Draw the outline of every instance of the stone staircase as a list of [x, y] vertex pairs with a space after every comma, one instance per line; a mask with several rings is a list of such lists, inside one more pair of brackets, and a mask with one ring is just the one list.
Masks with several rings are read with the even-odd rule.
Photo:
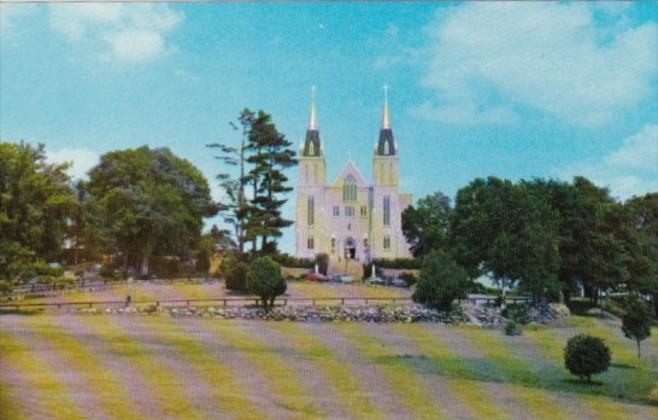
[[341, 261], [335, 260], [330, 260], [328, 271], [329, 275], [340, 274], [347, 274], [351, 276], [354, 281], [359, 281], [363, 279], [363, 270], [361, 262], [355, 260], [351, 260], [341, 259]]

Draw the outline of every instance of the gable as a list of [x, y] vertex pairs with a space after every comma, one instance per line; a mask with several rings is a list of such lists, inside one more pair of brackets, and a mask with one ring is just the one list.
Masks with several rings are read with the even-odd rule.
[[331, 183], [331, 187], [342, 187], [346, 178], [350, 176], [354, 178], [357, 187], [368, 187], [368, 183], [353, 162], [350, 159], [343, 168]]

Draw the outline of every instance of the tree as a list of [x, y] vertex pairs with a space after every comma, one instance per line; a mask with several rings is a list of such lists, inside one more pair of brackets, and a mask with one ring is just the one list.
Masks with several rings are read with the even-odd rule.
[[441, 192], [437, 192], [418, 200], [416, 207], [410, 206], [405, 209], [402, 214], [402, 230], [405, 237], [410, 245], [410, 249], [414, 257], [423, 257], [433, 250], [446, 249], [447, 245], [447, 238], [449, 227], [450, 209], [450, 198], [445, 195]]
[[573, 374], [587, 380], [587, 382], [591, 382], [591, 376], [605, 371], [609, 368], [611, 357], [610, 351], [601, 338], [580, 334], [569, 339], [564, 350], [565, 367]]
[[285, 280], [281, 273], [280, 265], [267, 256], [257, 258], [250, 263], [247, 270], [247, 275], [246, 288], [248, 293], [256, 295], [260, 297], [264, 308], [271, 308], [274, 304], [276, 297], [283, 294], [287, 289], [287, 285]]
[[[237, 176], [228, 171], [221, 172], [216, 176], [220, 186], [224, 191], [228, 199], [227, 203], [219, 209], [225, 222], [232, 227], [239, 252], [244, 253], [246, 220], [248, 212], [245, 189], [250, 179], [246, 175], [246, 158], [245, 153], [247, 145], [247, 136], [251, 122], [255, 116], [249, 109], [244, 109], [238, 118], [238, 122], [242, 128], [240, 145], [236, 147], [223, 143], [215, 143], [207, 144], [206, 147], [219, 150], [221, 154], [214, 157], [228, 166], [236, 166], [240, 169]], [[231, 121], [229, 125], [236, 131], [240, 128]]]
[[39, 144], [36, 148], [27, 143], [12, 143], [0, 142], [0, 278], [25, 279], [34, 274], [39, 262], [58, 260], [67, 227], [67, 219], [74, 200], [66, 171], [68, 164], [47, 164], [44, 145]]
[[535, 301], [545, 295], [546, 291], [554, 286], [559, 263], [557, 244], [556, 214], [542, 196], [527, 188], [524, 184], [515, 185], [510, 181], [491, 177], [487, 179], [477, 179], [458, 191], [456, 202], [450, 221], [449, 237], [453, 253], [458, 263], [464, 267], [472, 278], [482, 274], [490, 275], [500, 284], [504, 296], [507, 288], [519, 284], [533, 294]]
[[297, 164], [295, 151], [289, 147], [293, 145], [278, 131], [269, 114], [259, 111], [255, 117], [251, 119], [248, 135], [248, 144], [246, 148], [250, 153], [247, 160], [252, 166], [248, 176], [254, 187], [253, 198], [250, 203], [252, 211], [251, 218], [247, 228], [255, 244], [257, 236], [261, 238], [261, 245], [260, 249], [261, 253], [273, 254], [277, 252], [275, 239], [269, 243], [268, 238], [276, 239], [282, 235], [282, 229], [291, 225], [294, 221], [283, 218], [281, 210], [283, 206], [287, 201], [282, 195], [292, 191], [292, 187], [287, 185], [288, 179], [284, 171]]
[[[217, 177], [228, 198], [229, 202], [222, 212], [226, 223], [233, 227], [234, 234], [240, 253], [244, 253], [245, 243], [252, 242], [252, 254], [258, 252], [258, 241], [260, 237], [260, 253], [276, 254], [276, 242], [269, 239], [281, 237], [281, 229], [291, 225], [292, 221], [283, 219], [281, 209], [287, 200], [280, 196], [293, 189], [285, 183], [289, 181], [283, 172], [297, 163], [294, 150], [290, 149], [291, 144], [276, 128], [269, 114], [262, 111], [253, 112], [246, 108], [240, 115], [239, 122], [242, 127], [242, 138], [239, 148], [219, 143], [208, 144], [207, 147], [219, 149], [221, 154], [215, 157], [229, 166], [239, 166], [239, 175], [233, 175], [228, 171], [220, 173]], [[251, 187], [251, 198], [247, 197], [246, 190]], [[238, 129], [237, 125], [232, 124], [233, 128]]]
[[624, 204], [629, 216], [628, 222], [631, 232], [635, 235], [630, 248], [630, 272], [629, 287], [636, 292], [652, 296], [654, 316], [658, 315], [658, 193], [651, 193], [640, 197], [633, 197]]
[[465, 287], [468, 277], [466, 271], [455, 262], [449, 255], [442, 251], [433, 251], [424, 258], [419, 280], [416, 289], [411, 298], [416, 302], [422, 303], [428, 306], [446, 310], [450, 310], [453, 300], [465, 297]]
[[640, 347], [641, 341], [647, 338], [651, 335], [651, 314], [645, 302], [637, 297], [632, 297], [626, 304], [626, 310], [622, 318], [622, 330], [625, 336], [636, 341], [638, 358], [641, 356]]
[[199, 240], [204, 217], [210, 217], [217, 213], [218, 205], [211, 200], [208, 183], [199, 170], [188, 161], [177, 157], [167, 148], [152, 149], [144, 146], [137, 148], [107, 153], [101, 157], [100, 163], [91, 170], [88, 188], [92, 207], [96, 213], [94, 218], [98, 231], [109, 248], [124, 255], [124, 269], [128, 264], [133, 254], [143, 276], [149, 274], [149, 256], [154, 255], [167, 255], [187, 258], [191, 256]]

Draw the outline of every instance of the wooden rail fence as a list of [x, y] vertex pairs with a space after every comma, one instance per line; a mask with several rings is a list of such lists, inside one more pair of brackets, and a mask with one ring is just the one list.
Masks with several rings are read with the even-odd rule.
[[[80, 306], [95, 307], [93, 306], [138, 305], [173, 306], [189, 306], [200, 303], [221, 303], [221, 306], [228, 307], [233, 303], [243, 306], [253, 304], [258, 305], [260, 301], [254, 297], [247, 298], [210, 298], [150, 300], [136, 300], [128, 302], [124, 300], [53, 302], [15, 303], [0, 303], [0, 310], [18, 310], [30, 308], [56, 308]], [[293, 298], [288, 297], [275, 299], [275, 305], [284, 306], [295, 303], [301, 303], [305, 302], [315, 306], [320, 302], [332, 302], [343, 305], [350, 302], [362, 302], [366, 305], [370, 302], [394, 303], [410, 302], [412, 297], [336, 297], [314, 298]], [[498, 298], [494, 296], [475, 295], [467, 298], [469, 302], [476, 304], [493, 304]], [[506, 297], [506, 303], [525, 303], [529, 302], [529, 297]]]

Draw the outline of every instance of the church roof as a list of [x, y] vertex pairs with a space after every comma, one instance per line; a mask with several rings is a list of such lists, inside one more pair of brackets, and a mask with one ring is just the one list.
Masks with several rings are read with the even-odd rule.
[[344, 179], [351, 175], [355, 180], [357, 186], [362, 187], [367, 187], [368, 183], [359, 170], [354, 162], [349, 158], [345, 165], [334, 179], [331, 184], [331, 186], [338, 187], [343, 185]]

